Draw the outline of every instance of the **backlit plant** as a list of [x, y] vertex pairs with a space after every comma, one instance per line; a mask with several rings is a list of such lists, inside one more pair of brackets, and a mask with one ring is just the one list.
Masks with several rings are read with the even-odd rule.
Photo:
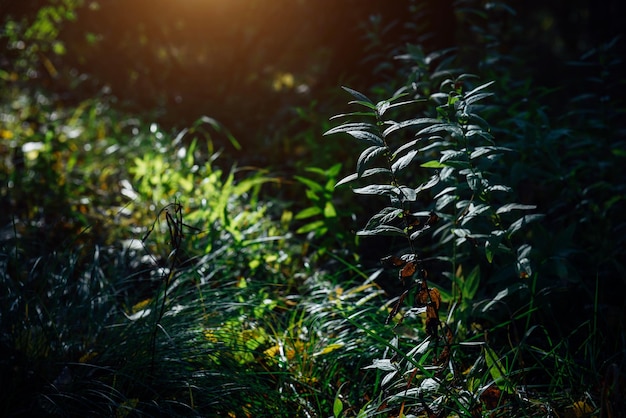
[[[371, 366], [385, 373], [383, 381], [385, 388], [372, 410], [387, 414], [399, 410], [400, 416], [410, 410], [437, 416], [452, 412], [467, 414], [483, 407], [494, 408], [480, 397], [491, 387], [499, 391], [502, 402], [512, 393], [511, 384], [500, 365], [501, 360], [485, 340], [481, 341], [474, 332], [455, 324], [473, 305], [480, 289], [481, 268], [497, 270], [490, 280], [499, 280], [498, 273], [512, 282], [510, 289], [525, 286], [532, 273], [529, 260], [530, 246], [516, 244], [516, 236], [521, 227], [541, 216], [522, 214], [535, 207], [505, 201], [510, 188], [501, 183], [498, 173], [500, 156], [511, 150], [496, 145], [488, 124], [479, 114], [483, 101], [492, 95], [487, 91], [493, 82], [472, 86], [475, 76], [437, 68], [429, 76], [427, 63], [434, 57], [426, 57], [416, 48], [404, 57], [416, 63], [411, 82], [390, 99], [376, 102], [359, 92], [344, 87], [355, 99], [350, 103], [361, 107], [358, 111], [336, 116], [347, 121], [328, 131], [326, 135], [344, 133], [367, 145], [358, 158], [356, 171], [338, 182], [336, 186], [359, 183], [353, 190], [358, 195], [386, 197], [388, 204], [374, 214], [357, 235], [400, 237], [405, 245], [394, 244], [392, 253], [384, 255], [381, 261], [386, 267], [397, 268], [401, 291], [388, 308], [388, 322], [394, 321], [399, 336], [389, 343], [389, 352]], [[482, 347], [482, 355], [469, 374], [460, 374], [465, 356], [458, 345], [467, 338], [474, 339], [473, 344]], [[409, 331], [403, 320], [424, 314], [424, 331]], [[434, 260], [447, 266], [440, 274], [450, 279], [446, 284], [440, 276], [428, 276], [428, 267]], [[400, 337], [408, 333], [411, 349], [402, 347]], [[426, 258], [421, 248], [427, 248], [431, 254]], [[477, 376], [482, 376], [479, 384], [473, 384]], [[494, 304], [486, 304], [485, 312]], [[446, 313], [443, 302], [449, 305]]]

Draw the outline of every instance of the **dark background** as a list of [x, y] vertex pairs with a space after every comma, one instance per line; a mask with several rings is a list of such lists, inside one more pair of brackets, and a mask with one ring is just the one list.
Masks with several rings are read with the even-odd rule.
[[[168, 127], [185, 127], [204, 114], [221, 121], [244, 145], [264, 148], [263, 157], [257, 162], [272, 162], [271, 149], [286, 148], [283, 143], [313, 122], [293, 108], [315, 109], [320, 113], [332, 114], [339, 86], [348, 85], [358, 90], [368, 88], [393, 76], [394, 69], [375, 66], [407, 42], [419, 43], [427, 52], [453, 46], [467, 47], [466, 55], [471, 59], [477, 35], [466, 30], [471, 21], [460, 18], [465, 2], [442, 1], [322, 0], [234, 0], [228, 1], [172, 0], [108, 0], [99, 2], [87, 1], [77, 12], [77, 19], [61, 24], [60, 39], [65, 43], [66, 53], [60, 56], [44, 51], [59, 72], [54, 78], [44, 68], [37, 75], [44, 87], [64, 94], [60, 98], [71, 103], [104, 91], [123, 109], [149, 114]], [[577, 75], [566, 68], [565, 64], [621, 33], [626, 6], [619, 0], [579, 1], [513, 1], [509, 3], [492, 3], [496, 13], [490, 24], [499, 26], [500, 39], [496, 40], [503, 51], [520, 50], [527, 61], [523, 71], [532, 74], [537, 84], [554, 87]], [[1, 0], [2, 15], [28, 22], [32, 21], [42, 6], [54, 3], [38, 0], [15, 1]], [[11, 67], [15, 51], [5, 50], [1, 65]], [[279, 84], [284, 73], [293, 76], [293, 84]]]

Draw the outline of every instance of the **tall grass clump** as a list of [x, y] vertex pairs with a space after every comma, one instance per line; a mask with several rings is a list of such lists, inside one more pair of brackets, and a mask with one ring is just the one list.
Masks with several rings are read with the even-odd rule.
[[265, 412], [282, 417], [306, 407], [297, 402], [298, 392], [279, 389], [292, 383], [288, 373], [280, 369], [271, 348], [283, 340], [283, 314], [294, 304], [288, 297], [296, 283], [289, 271], [296, 253], [287, 242], [288, 220], [278, 221], [275, 207], [258, 199], [259, 188], [271, 179], [259, 173], [219, 169], [218, 152], [213, 149], [213, 135], [221, 135], [220, 126], [209, 117], [178, 133], [165, 132], [157, 125], [111, 111], [104, 102], [88, 101], [75, 108], [54, 107], [44, 94], [31, 98], [15, 90], [4, 98], [2, 111], [9, 123], [3, 127], [2, 172], [7, 181], [2, 183], [3, 214], [0, 247], [0, 279], [3, 290], [0, 306], [1, 380], [0, 409], [8, 416], [142, 415], [163, 416], [257, 415]]

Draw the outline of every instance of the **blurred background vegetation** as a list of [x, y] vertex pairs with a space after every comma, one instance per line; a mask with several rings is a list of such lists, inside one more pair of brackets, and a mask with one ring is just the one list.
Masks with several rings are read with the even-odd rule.
[[[624, 315], [626, 210], [625, 41], [622, 37], [626, 5], [620, 0], [589, 1], [367, 0], [0, 0], [0, 264], [4, 291], [1, 310], [2, 386], [15, 388], [0, 396], [0, 414], [20, 416], [35, 413], [68, 416], [88, 408], [95, 414], [123, 416], [130, 411], [150, 415], [218, 412], [224, 416], [258, 416], [263, 413], [290, 416], [278, 407], [284, 402], [303, 416], [328, 416], [342, 393], [346, 416], [354, 416], [380, 389], [380, 378], [362, 371], [386, 346], [380, 341], [391, 334], [377, 311], [363, 307], [384, 304], [383, 294], [397, 291], [376, 273], [380, 261], [398, 242], [354, 237], [378, 203], [354, 197], [348, 188], [334, 190], [334, 184], [357, 163], [353, 146], [341, 138], [322, 136], [334, 124], [329, 117], [346, 111], [344, 85], [383, 101], [410, 82], [414, 67], [435, 62], [452, 50], [455, 64], [487, 81], [495, 79], [493, 104], [486, 110], [497, 143], [515, 150], [498, 172], [514, 188], [516, 201], [535, 205], [546, 218], [525, 236], [533, 243], [533, 262], [543, 311], [537, 317], [555, 342], [550, 352], [568, 365], [567, 384], [555, 377], [550, 390], [570, 409], [583, 395], [563, 395], [558, 386], [591, 388], [582, 408], [600, 407], [603, 390], [624, 394]], [[169, 316], [160, 318], [172, 335], [147, 348], [159, 302], [167, 299]], [[484, 266], [479, 300], [490, 301], [508, 286]], [[172, 216], [177, 204], [184, 206], [184, 220]], [[172, 285], [164, 271], [180, 272]], [[207, 396], [199, 387], [214, 387], [216, 395]], [[366, 327], [350, 321], [359, 312]], [[613, 387], [604, 383], [618, 369]], [[184, 228], [185, 241], [173, 245]], [[172, 248], [185, 256], [171, 258]], [[154, 357], [163, 361], [155, 371]], [[187, 312], [180, 321], [176, 309]]]

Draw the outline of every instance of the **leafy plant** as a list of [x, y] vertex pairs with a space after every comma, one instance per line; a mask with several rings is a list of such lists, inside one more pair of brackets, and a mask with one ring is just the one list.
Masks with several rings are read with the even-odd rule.
[[[387, 321], [396, 320], [398, 328], [406, 315], [425, 315], [424, 326], [426, 338], [408, 352], [399, 347], [397, 337], [391, 344], [394, 356], [374, 363], [373, 367], [390, 373], [383, 380], [388, 387], [374, 408], [399, 408], [400, 415], [410, 408], [440, 415], [452, 410], [466, 414], [480, 406], [479, 394], [494, 383], [499, 386], [504, 372], [499, 370], [500, 361], [486, 342], [482, 343], [485, 363], [493, 379], [465, 394], [447, 382], [459, 384], [462, 377], [445, 366], [460, 355], [453, 340], [465, 338], [462, 331], [450, 328], [471, 307], [479, 287], [481, 264], [499, 266], [500, 277], [494, 274], [491, 283], [512, 279], [510, 264], [515, 265], [521, 285], [533, 274], [528, 260], [529, 246], [514, 249], [516, 234], [528, 223], [541, 217], [537, 215], [508, 216], [517, 212], [531, 210], [534, 206], [506, 202], [502, 196], [511, 189], [501, 183], [497, 173], [497, 163], [502, 154], [511, 150], [495, 145], [486, 121], [478, 115], [482, 101], [492, 95], [486, 91], [493, 83], [471, 86], [472, 75], [462, 74], [449, 78], [455, 71], [434, 70], [435, 79], [440, 78], [439, 91], [432, 89], [423, 61], [413, 78], [423, 80], [400, 90], [390, 99], [376, 103], [361, 93], [344, 87], [355, 99], [351, 103], [365, 109], [335, 117], [354, 119], [329, 130], [326, 134], [345, 133], [368, 146], [358, 157], [356, 172], [339, 181], [338, 186], [364, 180], [366, 185], [352, 189], [356, 194], [385, 196], [390, 204], [374, 214], [358, 234], [362, 236], [391, 236], [403, 238], [408, 246], [398, 254], [389, 254], [382, 259], [383, 263], [399, 269], [398, 278], [402, 290], [390, 309]], [[432, 251], [442, 251], [437, 259], [448, 263], [449, 271], [442, 273], [451, 279], [451, 288], [442, 295], [444, 284], [436, 277], [429, 278], [426, 259], [417, 251], [418, 245], [432, 230]], [[395, 119], [392, 114], [403, 116], [399, 110], [426, 104], [423, 117]], [[443, 300], [450, 303], [447, 320], [443, 322], [440, 318]], [[402, 304], [407, 301], [411, 310], [403, 314]], [[437, 288], [429, 285], [431, 280], [439, 281]], [[411, 135], [401, 134], [410, 129], [417, 131]], [[471, 272], [467, 278], [462, 275], [463, 270]], [[420, 174], [425, 180], [414, 183]], [[412, 59], [424, 57], [413, 54]]]

